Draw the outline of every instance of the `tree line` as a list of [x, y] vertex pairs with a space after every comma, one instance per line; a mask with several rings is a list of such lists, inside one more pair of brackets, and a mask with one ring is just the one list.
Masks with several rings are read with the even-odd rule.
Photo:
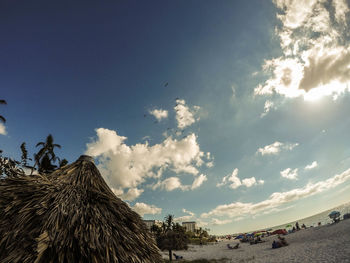
[[[65, 166], [69, 162], [65, 159], [61, 159], [56, 155], [55, 150], [57, 148], [61, 149], [61, 145], [54, 143], [54, 138], [50, 133], [44, 141], [38, 142], [36, 145], [37, 149], [39, 146], [38, 152], [33, 155], [33, 159], [29, 157], [25, 141], [20, 145], [21, 155], [21, 160], [19, 161], [12, 158], [7, 157], [3, 156], [3, 150], [0, 149], [0, 176], [10, 176], [25, 175], [27, 171], [31, 176], [35, 170], [42, 174], [46, 174], [50, 173], [59, 168]], [[0, 120], [2, 123], [6, 123], [6, 118], [0, 114]], [[0, 100], [0, 104], [7, 105], [6, 100]]]

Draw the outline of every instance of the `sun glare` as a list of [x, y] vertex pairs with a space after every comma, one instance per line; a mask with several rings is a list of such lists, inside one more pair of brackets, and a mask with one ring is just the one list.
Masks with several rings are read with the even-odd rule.
[[349, 90], [349, 85], [345, 83], [341, 83], [338, 81], [334, 81], [328, 84], [319, 86], [310, 90], [303, 95], [304, 99], [304, 100], [314, 102], [312, 101], [317, 101], [322, 98], [326, 96], [332, 96], [333, 100], [335, 100], [343, 93], [347, 90]]

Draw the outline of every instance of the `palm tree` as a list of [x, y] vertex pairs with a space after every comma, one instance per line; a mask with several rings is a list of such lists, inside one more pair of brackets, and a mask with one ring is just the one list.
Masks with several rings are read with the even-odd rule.
[[165, 218], [165, 222], [163, 222], [162, 227], [162, 231], [156, 233], [156, 237], [157, 245], [161, 250], [168, 250], [169, 252], [169, 261], [172, 261], [172, 250], [177, 250], [186, 249], [189, 247], [187, 246], [189, 241], [184, 228], [177, 223], [175, 225], [174, 220], [174, 216], [172, 215], [167, 215]]
[[37, 164], [39, 172], [41, 172], [48, 173], [53, 171], [57, 166], [52, 164], [52, 162], [54, 162], [59, 158], [55, 155], [54, 151], [55, 147], [57, 148], [61, 148], [61, 145], [52, 143], [54, 142], [53, 136], [50, 133], [47, 137], [45, 142], [41, 142], [37, 143], [36, 147], [41, 146], [42, 146], [38, 153], [34, 155], [35, 159], [35, 161], [34, 168]]
[[[4, 124], [6, 121], [6, 119], [1, 115], [0, 114], [0, 119]], [[5, 105], [7, 105], [7, 102], [4, 100], [0, 100], [0, 104]]]

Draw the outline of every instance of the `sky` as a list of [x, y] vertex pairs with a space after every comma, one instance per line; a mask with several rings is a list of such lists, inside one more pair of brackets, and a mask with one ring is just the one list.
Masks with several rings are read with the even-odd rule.
[[82, 154], [91, 155], [104, 178], [115, 194], [126, 202], [144, 218], [162, 220], [168, 214], [173, 214], [178, 222], [193, 221], [213, 234], [225, 234], [249, 231], [281, 224], [315, 214], [349, 201], [350, 193], [350, 6], [349, 0], [195, 1], [31, 1], [15, 1], [5, 0], [0, 2], [0, 99], [5, 99], [8, 105], [0, 105], [0, 114], [8, 120], [0, 125], [0, 146], [4, 155], [20, 159], [20, 143], [25, 142], [31, 155], [36, 151], [35, 145], [50, 133], [61, 147], [55, 154], [73, 163]]

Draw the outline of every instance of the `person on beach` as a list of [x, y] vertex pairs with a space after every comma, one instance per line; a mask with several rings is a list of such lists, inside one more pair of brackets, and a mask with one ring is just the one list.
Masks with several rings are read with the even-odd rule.
[[295, 226], [298, 232], [299, 229], [300, 230], [299, 224], [300, 223], [296, 222]]
[[272, 244], [272, 247], [273, 249], [278, 248], [285, 246], [289, 245], [288, 244], [284, 237], [278, 236], [278, 239], [280, 240], [276, 241], [274, 240]]
[[272, 244], [272, 249], [274, 249], [282, 247], [282, 244], [279, 242], [274, 240]]
[[303, 222], [302, 227], [304, 229], [306, 229], [306, 226]]

